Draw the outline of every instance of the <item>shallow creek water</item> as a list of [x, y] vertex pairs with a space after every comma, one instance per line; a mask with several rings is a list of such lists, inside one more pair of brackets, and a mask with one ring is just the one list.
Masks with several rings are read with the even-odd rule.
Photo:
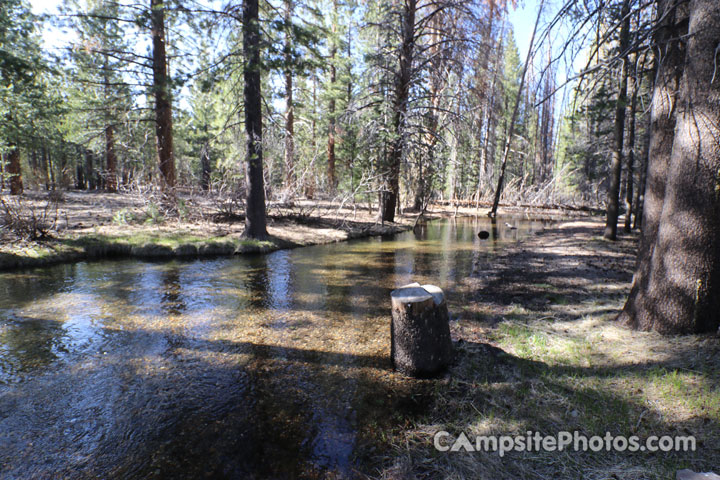
[[438, 284], [452, 300], [454, 286], [490, 259], [493, 251], [547, 225], [546, 221], [514, 217], [499, 218], [490, 240], [479, 240], [476, 232], [492, 228], [485, 217], [433, 221], [412, 233], [255, 255], [187, 261], [151, 262], [132, 260], [88, 262], [0, 274], [0, 478], [345, 478], [365, 469], [377, 431], [422, 412], [428, 402], [419, 383], [392, 373], [389, 357], [389, 291], [412, 281]]

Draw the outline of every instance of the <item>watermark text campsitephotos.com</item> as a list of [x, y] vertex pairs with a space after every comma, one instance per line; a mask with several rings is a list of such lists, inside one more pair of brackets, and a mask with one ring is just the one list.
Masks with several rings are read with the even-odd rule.
[[441, 452], [497, 452], [501, 458], [508, 452], [570, 451], [581, 452], [591, 451], [596, 452], [605, 451], [626, 452], [649, 452], [696, 451], [696, 440], [694, 436], [648, 436], [644, 441], [636, 436], [630, 436], [614, 435], [607, 431], [604, 436], [595, 435], [589, 437], [580, 432], [561, 431], [553, 435], [544, 435], [539, 432], [527, 431], [525, 435], [481, 435], [472, 437], [461, 432], [456, 438], [446, 431], [439, 431], [433, 436], [434, 447]]

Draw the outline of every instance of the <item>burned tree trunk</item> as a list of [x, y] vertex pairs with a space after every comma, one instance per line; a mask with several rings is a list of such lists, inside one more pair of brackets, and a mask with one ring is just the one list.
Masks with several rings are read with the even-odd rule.
[[448, 321], [448, 311], [443, 292], [440, 288], [430, 285], [420, 286], [417, 282], [395, 290], [391, 292], [392, 314], [391, 337], [391, 357], [395, 368], [408, 375], [418, 377], [432, 376], [444, 370], [452, 361], [453, 352]]

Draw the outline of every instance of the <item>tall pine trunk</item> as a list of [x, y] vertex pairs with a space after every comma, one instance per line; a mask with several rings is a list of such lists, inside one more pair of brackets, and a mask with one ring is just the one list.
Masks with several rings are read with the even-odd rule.
[[614, 131], [614, 146], [612, 154], [609, 189], [607, 203], [606, 225], [604, 232], [604, 238], [615, 241], [617, 237], [617, 224], [619, 212], [619, 199], [622, 169], [627, 96], [627, 92], [629, 72], [629, 60], [627, 52], [630, 40], [630, 0], [623, 0], [621, 12], [622, 22], [619, 46], [622, 64], [619, 75], [618, 90], [618, 96], [616, 101]]
[[246, 142], [246, 182], [247, 186], [246, 201], [246, 215], [244, 236], [256, 239], [262, 239], [267, 237], [262, 148], [262, 109], [260, 59], [260, 33], [258, 0], [244, 0], [243, 7], [243, 52], [245, 61], [243, 70], [244, 80], [244, 99]]
[[491, 38], [491, 42], [492, 47], [495, 51], [494, 70], [491, 83], [486, 95], [483, 104], [483, 114], [485, 118], [485, 132], [480, 157], [476, 198], [476, 209], [479, 209], [480, 201], [485, 185], [486, 181], [491, 181], [494, 174], [495, 142], [495, 137], [497, 122], [497, 116], [494, 112], [495, 108], [496, 92], [496, 86], [498, 82], [500, 73], [499, 69], [503, 56], [502, 40], [505, 28], [504, 20], [497, 38], [498, 42]]
[[332, 194], [334, 194], [337, 186], [336, 171], [335, 139], [336, 131], [336, 100], [334, 91], [336, 80], [336, 65], [335, 65], [337, 53], [336, 37], [337, 31], [338, 1], [333, 0], [332, 36], [330, 54], [330, 84], [331, 94], [329, 102], [328, 121], [329, 119], [327, 152], [328, 156], [328, 185]]
[[292, 46], [293, 39], [291, 32], [292, 11], [293, 9], [292, 0], [285, 0], [284, 23], [285, 21], [284, 68], [285, 98], [286, 102], [285, 115], [285, 144], [284, 159], [286, 175], [286, 187], [288, 191], [292, 191], [295, 183], [295, 153], [294, 130], [294, 110], [293, 87]]
[[648, 155], [650, 139], [650, 117], [648, 114], [648, 118], [643, 141], [643, 146], [640, 157], [639, 180], [639, 185], [635, 192], [635, 199], [633, 203], [634, 207], [634, 215], [633, 228], [636, 229], [641, 228], [642, 224], [643, 207], [646, 185], [648, 159]]
[[155, 100], [155, 121], [157, 152], [159, 168], [162, 176], [161, 189], [166, 190], [172, 190], [176, 182], [176, 176], [174, 160], [173, 144], [172, 114], [170, 84], [167, 71], [167, 63], [165, 39], [165, 9], [164, 0], [150, 0], [151, 8], [152, 42], [153, 88]]
[[404, 10], [401, 17], [401, 32], [402, 42], [399, 59], [399, 68], [396, 74], [394, 92], [392, 126], [394, 137], [390, 143], [388, 155], [388, 170], [386, 184], [382, 197], [381, 208], [381, 216], [383, 221], [394, 221], [399, 194], [399, 178], [401, 162], [405, 147], [405, 129], [412, 72], [415, 43], [415, 23], [417, 0], [405, 0], [404, 5]]
[[676, 119], [676, 96], [682, 74], [685, 53], [684, 44], [680, 39], [687, 34], [688, 23], [688, 1], [660, 0], [657, 11], [659, 21], [654, 40], [656, 51], [656, 75], [653, 91], [650, 124], [650, 138], [648, 150], [644, 197], [641, 221], [642, 229], [638, 251], [638, 260], [630, 293], [619, 319], [624, 323], [637, 328], [646, 329], [651, 328], [652, 320], [648, 315], [649, 307], [645, 306], [645, 298], [651, 258], [653, 253], [666, 190], [666, 179], [672, 151]]

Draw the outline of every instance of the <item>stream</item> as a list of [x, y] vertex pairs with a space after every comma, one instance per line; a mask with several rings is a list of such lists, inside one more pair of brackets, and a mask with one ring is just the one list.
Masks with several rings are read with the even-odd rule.
[[[255, 255], [181, 261], [106, 260], [0, 273], [0, 477], [4, 479], [53, 478], [351, 478], [371, 463], [381, 430], [423, 413], [430, 403], [423, 382], [407, 379], [391, 371], [389, 293], [393, 288], [413, 281], [436, 284], [445, 290], [452, 311], [453, 287], [492, 260], [493, 252], [548, 225], [548, 221], [508, 216], [499, 218], [495, 232], [486, 217], [434, 220], [414, 232]], [[477, 231], [491, 230], [491, 239], [479, 240]]]

